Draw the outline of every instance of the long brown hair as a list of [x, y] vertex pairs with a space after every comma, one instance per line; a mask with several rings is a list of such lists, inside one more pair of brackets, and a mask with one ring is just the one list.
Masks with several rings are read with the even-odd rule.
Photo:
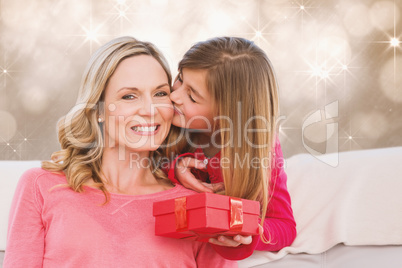
[[[139, 41], [131, 37], [121, 37], [112, 40], [101, 47], [93, 54], [85, 69], [76, 105], [71, 109], [69, 113], [61, 118], [58, 123], [58, 136], [61, 147], [61, 150], [53, 153], [51, 157], [52, 161], [42, 161], [42, 168], [54, 172], [64, 172], [67, 179], [67, 183], [74, 191], [82, 192], [83, 186], [92, 178], [96, 184], [94, 185], [104, 192], [107, 203], [108, 199], [107, 192], [102, 178], [101, 163], [102, 159], [104, 142], [102, 132], [102, 127], [98, 122], [99, 115], [103, 113], [102, 100], [103, 102], [103, 94], [110, 78], [113, 74], [120, 62], [127, 58], [139, 55], [148, 55], [154, 57], [161, 65], [167, 74], [169, 85], [172, 80], [169, 66], [165, 58], [153, 44], [146, 42]], [[151, 168], [156, 178], [166, 178], [166, 176], [155, 163], [158, 163], [158, 159], [162, 156], [157, 152], [152, 152], [151, 157], [156, 158], [156, 161], [151, 161], [152, 165]]]
[[[272, 65], [265, 52], [252, 42], [243, 38], [231, 37], [220, 37], [197, 43], [188, 50], [179, 64], [179, 72], [184, 68], [207, 70], [206, 84], [214, 102], [218, 117], [215, 118], [215, 125], [220, 129], [232, 129], [231, 133], [221, 131], [221, 159], [228, 158], [230, 164], [225, 167], [221, 164], [225, 188], [224, 194], [231, 196], [260, 201], [261, 205], [261, 216], [264, 220], [269, 200], [269, 190], [272, 159], [271, 154], [273, 149], [276, 132], [276, 119], [279, 115], [277, 83]], [[182, 153], [186, 151], [192, 151], [196, 148], [190, 148], [186, 140], [182, 139], [177, 146], [168, 148], [168, 154]], [[251, 163], [255, 159], [260, 162], [260, 166], [256, 167]], [[178, 135], [170, 134], [171, 143]], [[244, 126], [253, 131], [243, 131]], [[268, 164], [262, 165], [263, 161], [268, 161]], [[172, 132], [179, 132], [176, 128]]]

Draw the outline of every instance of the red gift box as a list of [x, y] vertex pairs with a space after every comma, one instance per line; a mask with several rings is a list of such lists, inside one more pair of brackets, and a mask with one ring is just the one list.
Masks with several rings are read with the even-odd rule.
[[221, 235], [233, 236], [237, 234], [244, 235], [258, 235], [258, 230], [260, 207], [260, 202], [209, 193], [200, 193], [192, 195], [168, 200], [153, 203], [153, 214], [155, 217], [155, 235], [174, 238], [207, 241], [211, 237], [215, 237]]

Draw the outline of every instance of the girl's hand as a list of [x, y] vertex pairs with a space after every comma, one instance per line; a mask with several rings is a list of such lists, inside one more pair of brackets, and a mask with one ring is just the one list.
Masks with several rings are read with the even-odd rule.
[[[251, 244], [252, 240], [252, 236], [245, 236], [237, 235], [233, 237], [227, 236], [219, 236], [216, 238], [211, 238], [209, 239], [209, 243], [215, 244], [215, 245], [231, 247], [236, 247], [242, 244], [246, 245]], [[264, 231], [263, 228], [260, 224], [259, 227], [259, 232], [260, 236]]]
[[201, 169], [205, 169], [206, 165], [201, 161], [197, 159], [190, 157], [184, 157], [179, 159], [175, 168], [175, 173], [176, 177], [185, 188], [191, 189], [198, 192], [208, 192], [212, 193], [221, 190], [223, 186], [223, 183], [211, 184], [202, 182], [196, 178], [191, 172], [191, 168]]
[[252, 236], [247, 236], [237, 235], [233, 237], [227, 236], [225, 236], [221, 235], [223, 236], [219, 236], [216, 238], [211, 238], [209, 239], [209, 243], [210, 243], [221, 246], [232, 247], [236, 247], [242, 244], [248, 245], [249, 244], [252, 242]]

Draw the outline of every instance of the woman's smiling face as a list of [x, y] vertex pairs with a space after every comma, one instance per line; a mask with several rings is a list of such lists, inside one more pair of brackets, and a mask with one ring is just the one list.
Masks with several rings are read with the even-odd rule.
[[214, 125], [213, 116], [214, 118], [213, 103], [213, 99], [207, 88], [207, 70], [193, 69], [183, 68], [173, 86], [173, 91], [170, 96], [171, 99], [175, 107], [175, 112], [172, 123], [176, 126], [189, 129], [208, 129], [212, 130]]
[[105, 105], [104, 122], [105, 145], [110, 147], [123, 146], [135, 151], [149, 151], [156, 150], [164, 141], [170, 129], [173, 116], [173, 107], [169, 97], [170, 93], [170, 88], [167, 75], [158, 61], [151, 56], [147, 55], [140, 55], [124, 59], [118, 66], [113, 74], [110, 78], [106, 87], [104, 101]]

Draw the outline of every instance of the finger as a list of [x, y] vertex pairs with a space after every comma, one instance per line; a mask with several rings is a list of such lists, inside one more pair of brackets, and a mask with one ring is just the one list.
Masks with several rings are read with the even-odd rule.
[[216, 239], [214, 238], [210, 238], [208, 241], [209, 243], [221, 246], [226, 246], [226, 245], [220, 242]]
[[219, 182], [219, 183], [212, 184], [213, 188], [213, 191], [216, 192], [221, 191], [225, 189], [225, 187], [223, 182]]
[[206, 167], [205, 163], [203, 161], [190, 157], [183, 157], [185, 158], [181, 158], [178, 164], [178, 167], [192, 168], [201, 169], [205, 169]]
[[237, 235], [233, 237], [233, 240], [241, 244], [245, 244], [246, 245], [251, 244], [252, 240], [252, 236], [247, 236]]
[[188, 187], [185, 188], [189, 188], [197, 192], [204, 192], [213, 193], [213, 190], [205, 186], [204, 186], [202, 182], [196, 179], [195, 180], [195, 181], [188, 182]]
[[215, 193], [216, 192], [220, 191], [224, 189], [224, 184], [223, 182], [217, 183], [211, 183], [201, 182], [202, 184], [213, 192]]
[[201, 184], [212, 191], [214, 191], [214, 187], [213, 184], [204, 182], [201, 182]]
[[231, 247], [236, 247], [240, 245], [240, 243], [235, 241], [230, 237], [224, 236], [220, 236], [216, 239], [217, 238], [213, 238], [209, 239], [209, 242], [216, 245]]
[[176, 176], [177, 178], [183, 186], [189, 189], [191, 189], [198, 192], [208, 192], [213, 193], [213, 191], [207, 187], [202, 184], [190, 171], [188, 168], [183, 171], [185, 172], [176, 172]]

